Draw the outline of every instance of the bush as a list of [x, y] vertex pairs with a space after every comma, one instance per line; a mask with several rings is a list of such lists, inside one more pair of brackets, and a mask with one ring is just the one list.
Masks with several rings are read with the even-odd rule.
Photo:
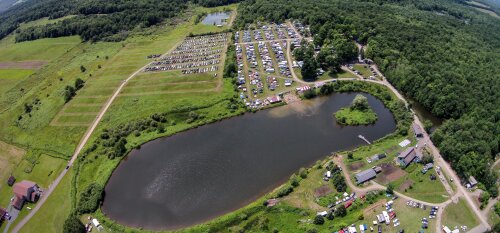
[[334, 212], [334, 215], [337, 217], [343, 217], [347, 215], [347, 211], [345, 207], [342, 204], [341, 206], [337, 208]]
[[278, 191], [277, 196], [279, 198], [286, 196], [292, 192], [293, 192], [293, 187], [290, 185], [288, 185], [284, 187]]
[[310, 89], [304, 92], [304, 98], [309, 99], [315, 98], [316, 96], [316, 91], [312, 89]]
[[78, 218], [74, 215], [70, 215], [65, 221], [63, 227], [63, 233], [82, 233], [86, 232], [85, 226], [84, 226]]
[[313, 221], [314, 224], [319, 225], [323, 225], [325, 221], [323, 217], [324, 216], [318, 215], [316, 215]]
[[302, 179], [308, 178], [307, 177], [307, 173], [308, 173], [306, 169], [305, 168], [301, 168], [300, 170], [299, 168], [299, 174]]
[[101, 201], [102, 201], [103, 195], [103, 189], [102, 185], [95, 183], [91, 183], [81, 194], [80, 199], [77, 207], [77, 211], [79, 214], [92, 213], [96, 211], [99, 206]]

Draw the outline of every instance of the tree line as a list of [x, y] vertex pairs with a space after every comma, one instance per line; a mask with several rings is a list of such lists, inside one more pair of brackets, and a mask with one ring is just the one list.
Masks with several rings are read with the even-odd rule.
[[[296, 19], [309, 26], [314, 38], [314, 46], [321, 46], [321, 50], [334, 51], [333, 56], [341, 56], [342, 51], [337, 48], [351, 48], [350, 42], [355, 41], [368, 47], [365, 56], [375, 61], [388, 80], [400, 90], [420, 103], [435, 115], [444, 119], [444, 124], [431, 136], [443, 155], [463, 179], [474, 175], [494, 197], [498, 195], [495, 182], [498, 176], [488, 168], [499, 152], [500, 126], [499, 122], [500, 116], [500, 44], [500, 25], [495, 18], [478, 12], [458, 2], [447, 0], [412, 1], [408, 0], [395, 1], [379, 0], [332, 1], [324, 0], [278, 0], [274, 1], [256, 0], [248, 0], [240, 4], [235, 26], [242, 29], [249, 23], [264, 19], [275, 22], [282, 22], [288, 19]], [[345, 43], [345, 46], [338, 46], [332, 39]]]

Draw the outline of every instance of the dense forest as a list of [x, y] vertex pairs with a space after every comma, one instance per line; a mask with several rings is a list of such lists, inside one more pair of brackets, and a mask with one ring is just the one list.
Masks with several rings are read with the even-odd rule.
[[242, 28], [248, 23], [263, 20], [282, 22], [287, 19], [297, 19], [309, 25], [314, 36], [314, 43], [323, 49], [333, 41], [346, 38], [367, 45], [366, 57], [373, 59], [393, 85], [418, 101], [435, 115], [448, 120], [433, 134], [433, 140], [440, 149], [442, 154], [464, 179], [472, 174], [485, 185], [492, 195], [497, 196], [498, 192], [495, 184], [497, 177], [488, 167], [499, 152], [500, 124], [500, 20], [483, 13], [477, 12], [457, 1], [440, 0], [424, 1], [404, 1], [366, 0], [343, 1], [315, 0], [274, 1], [250, 0], [240, 3], [236, 26]]
[[[16, 5], [0, 16], [0, 39], [17, 30], [16, 41], [18, 42], [43, 38], [50, 38], [74, 35], [80, 35], [83, 40], [88, 41], [96, 41], [100, 40], [109, 41], [119, 41], [126, 38], [129, 31], [137, 27], [148, 27], [159, 23], [166, 19], [172, 18], [177, 15], [188, 7], [189, 0], [170, 0], [166, 1], [160, 0], [40, 0], [38, 1], [30, 1]], [[25, 29], [19, 29], [19, 25], [24, 22], [35, 20], [46, 17], [50, 19], [55, 19], [70, 15], [73, 16], [65, 19], [59, 22], [47, 25], [30, 27]], [[195, 0], [194, 2], [199, 5], [212, 7], [236, 2], [236, 0]]]

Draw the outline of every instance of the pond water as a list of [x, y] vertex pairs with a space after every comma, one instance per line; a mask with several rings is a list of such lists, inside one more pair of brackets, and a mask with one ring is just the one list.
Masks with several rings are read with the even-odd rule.
[[229, 11], [227, 12], [221, 12], [211, 13], [206, 16], [202, 21], [203, 24], [208, 25], [224, 25], [226, 24], [226, 20], [230, 18], [231, 12]]
[[232, 118], [190, 130], [144, 144], [139, 150], [133, 150], [121, 163], [113, 173], [105, 189], [106, 193], [102, 208], [106, 215], [120, 224], [154, 230], [166, 229], [171, 230], [202, 223], [247, 205], [284, 182], [301, 167], [307, 167], [335, 151], [352, 148], [365, 143], [357, 137], [361, 134], [371, 141], [382, 137], [394, 131], [396, 127], [393, 116], [378, 99], [366, 94], [370, 104], [378, 116], [378, 120], [374, 125], [353, 127], [342, 127], [336, 124], [333, 113], [342, 107], [349, 105], [356, 93], [338, 94], [303, 102], [297, 105], [289, 105], [261, 111]]
[[405, 100], [406, 98], [412, 106], [412, 108], [420, 119], [423, 121], [428, 120], [433, 123], [432, 124], [432, 129], [431, 127], [430, 131], [433, 132], [439, 127], [443, 124], [443, 119], [440, 118], [435, 116], [429, 111], [421, 104], [412, 98], [407, 96], [405, 96]]

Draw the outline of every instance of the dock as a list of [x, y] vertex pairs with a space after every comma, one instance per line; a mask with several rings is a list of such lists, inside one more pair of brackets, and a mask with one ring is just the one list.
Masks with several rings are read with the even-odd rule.
[[362, 135], [358, 135], [358, 139], [359, 138], [363, 140], [368, 144], [371, 144], [369, 140], [368, 140]]

